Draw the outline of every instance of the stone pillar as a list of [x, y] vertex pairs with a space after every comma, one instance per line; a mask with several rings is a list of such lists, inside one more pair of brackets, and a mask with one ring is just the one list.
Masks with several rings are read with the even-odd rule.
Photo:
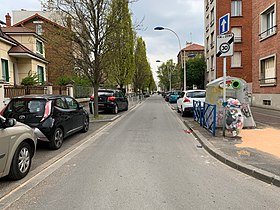
[[74, 88], [72, 87], [75, 87], [71, 84], [67, 84], [69, 85], [66, 85], [68, 94], [69, 96], [74, 97]]
[[47, 94], [53, 94], [53, 89], [52, 85], [48, 85], [46, 86], [47, 90]]
[[4, 90], [4, 86], [5, 82], [2, 80], [0, 80], [0, 111], [4, 108], [5, 104], [4, 105], [5, 99], [5, 95], [3, 94], [5, 94]]

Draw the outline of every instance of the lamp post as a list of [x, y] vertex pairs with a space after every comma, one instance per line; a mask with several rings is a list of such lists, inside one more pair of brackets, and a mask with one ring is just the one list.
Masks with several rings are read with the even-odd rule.
[[[158, 26], [153, 29], [155, 30], [167, 30], [172, 32], [177, 37], [179, 45], [179, 49], [181, 61], [181, 68], [184, 69], [184, 83], [183, 87], [184, 85], [184, 90], [186, 90], [186, 73], [185, 62], [184, 63], [183, 65], [183, 60], [182, 56], [181, 52], [182, 50], [181, 43], [179, 37], [176, 32], [171, 29], [165, 27], [159, 26]], [[184, 60], [185, 61], [185, 58]]]
[[[169, 72], [168, 70], [169, 74], [168, 77], [169, 75], [169, 91], [172, 91], [172, 76], [170, 68], [169, 70], [168, 68]], [[155, 61], [157, 62], [161, 62], [163, 61], [157, 60]]]

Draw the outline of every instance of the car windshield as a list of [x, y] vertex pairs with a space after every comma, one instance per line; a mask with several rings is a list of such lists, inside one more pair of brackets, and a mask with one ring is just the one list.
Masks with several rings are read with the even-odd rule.
[[192, 98], [205, 98], [206, 94], [206, 92], [204, 91], [196, 91], [194, 92], [190, 92], [186, 95], [189, 97]]
[[102, 91], [98, 91], [98, 96], [113, 96], [114, 92], [113, 91], [109, 91], [103, 90]]
[[27, 98], [29, 99], [22, 98], [24, 99], [15, 99], [10, 102], [5, 112], [14, 113], [24, 113], [37, 114], [41, 115], [44, 113], [45, 101], [46, 100], [38, 99]]

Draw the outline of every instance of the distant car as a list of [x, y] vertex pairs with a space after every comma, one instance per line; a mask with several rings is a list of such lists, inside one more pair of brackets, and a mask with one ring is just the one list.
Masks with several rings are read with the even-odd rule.
[[193, 100], [204, 102], [205, 102], [206, 92], [205, 90], [188, 90], [182, 92], [179, 99], [177, 101], [177, 110], [179, 114], [180, 112], [182, 116], [186, 116], [188, 114], [192, 114], [193, 112]]
[[55, 95], [27, 95], [13, 98], [8, 104], [1, 112], [0, 114], [6, 118], [14, 118], [18, 121], [28, 125], [33, 128], [39, 140], [45, 141], [49, 142], [50, 149], [59, 149], [62, 145], [64, 138], [70, 135], [79, 131], [87, 132], [89, 128], [89, 116], [86, 110], [73, 98], [69, 96]]
[[15, 119], [9, 118], [7, 119], [0, 115], [0, 177], [8, 176], [10, 179], [15, 180], [21, 179], [27, 175], [30, 169], [32, 160], [36, 150], [37, 139], [33, 129], [26, 125], [16, 121]]
[[171, 93], [171, 91], [169, 91], [165, 94], [165, 98], [164, 96], [166, 102], [169, 102], [169, 97]]
[[169, 96], [169, 103], [176, 103], [181, 94], [181, 91], [172, 91]]
[[[127, 111], [128, 109], [128, 100], [127, 98], [121, 90], [109, 89], [100, 89], [102, 90], [98, 90], [98, 109], [102, 111], [105, 111], [110, 112], [114, 114], [116, 114], [120, 111]], [[90, 103], [93, 103], [94, 101], [94, 96], [93, 94], [90, 98]]]

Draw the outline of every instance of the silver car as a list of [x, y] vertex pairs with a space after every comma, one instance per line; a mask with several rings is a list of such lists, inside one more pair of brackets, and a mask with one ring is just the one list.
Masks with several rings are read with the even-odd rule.
[[36, 150], [37, 138], [33, 131], [30, 127], [26, 125], [16, 121], [17, 120], [11, 118], [7, 119], [1, 116], [0, 117], [0, 177], [8, 176], [10, 179], [15, 180], [21, 179], [27, 175], [30, 169], [31, 163]]

